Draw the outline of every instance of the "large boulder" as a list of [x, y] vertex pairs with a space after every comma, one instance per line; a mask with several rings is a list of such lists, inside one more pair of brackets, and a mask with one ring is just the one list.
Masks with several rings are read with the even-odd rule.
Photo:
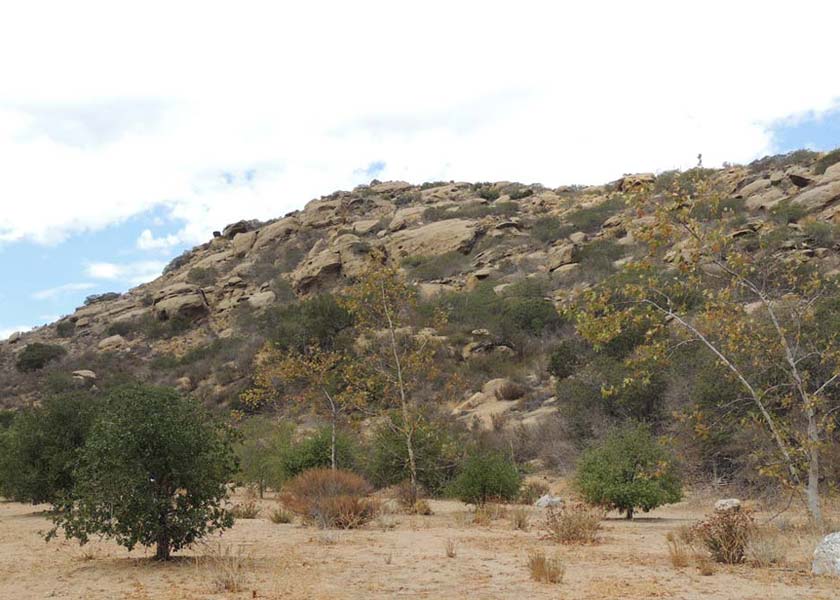
[[561, 497], [552, 495], [549, 493], [542, 496], [535, 502], [535, 506], [539, 508], [560, 507], [562, 508], [565, 504], [565, 502]]
[[812, 573], [815, 575], [827, 575], [840, 576], [840, 532], [836, 532], [825, 536], [815, 549], [812, 564]]
[[736, 498], [729, 498], [725, 499], [721, 499], [715, 502], [714, 509], [715, 512], [723, 513], [724, 512], [736, 512], [740, 511], [741, 507], [741, 501]]
[[630, 192], [640, 190], [654, 183], [657, 177], [652, 173], [640, 173], [638, 174], [626, 175], [617, 181], [617, 190], [623, 192]]
[[808, 210], [820, 210], [839, 200], [840, 200], [840, 180], [836, 180], [807, 190], [794, 197], [791, 201], [792, 205], [800, 206]]
[[571, 264], [576, 262], [575, 257], [576, 247], [574, 243], [564, 243], [552, 248], [551, 249], [548, 254], [548, 266], [549, 270], [553, 271], [565, 265]]
[[128, 347], [127, 341], [120, 335], [114, 335], [105, 338], [98, 343], [98, 349], [103, 352], [110, 352], [123, 350]]
[[173, 318], [179, 318], [194, 319], [209, 313], [209, 307], [204, 293], [196, 286], [184, 283], [177, 283], [160, 289], [154, 297], [153, 305], [156, 316], [161, 320], [167, 320]]
[[279, 242], [287, 238], [300, 229], [300, 223], [298, 219], [294, 217], [286, 217], [263, 227], [259, 229], [257, 238], [253, 245], [253, 249], [256, 250], [273, 242]]
[[475, 222], [463, 219], [447, 219], [416, 228], [399, 231], [390, 236], [385, 243], [388, 254], [398, 260], [407, 256], [435, 256], [454, 251], [467, 252], [471, 249], [478, 235], [478, 228]]

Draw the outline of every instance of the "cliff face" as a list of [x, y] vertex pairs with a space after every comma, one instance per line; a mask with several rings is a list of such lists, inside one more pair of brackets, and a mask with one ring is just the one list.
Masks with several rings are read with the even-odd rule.
[[[123, 293], [95, 298], [58, 322], [0, 342], [0, 407], [13, 407], [37, 400], [44, 390], [92, 383], [96, 378], [140, 377], [178, 386], [214, 403], [232, 403], [247, 381], [253, 352], [262, 342], [258, 316], [279, 305], [343, 286], [361, 273], [373, 258], [401, 266], [424, 297], [488, 285], [498, 294], [522, 279], [539, 278], [552, 301], [559, 302], [573, 289], [588, 286], [611, 272], [637, 250], [632, 233], [638, 218], [621, 197], [643, 182], [663, 190], [682, 175], [666, 172], [656, 177], [646, 174], [628, 176], [604, 186], [548, 188], [507, 182], [479, 183], [436, 182], [415, 186], [402, 182], [377, 182], [310, 201], [304, 209], [267, 223], [241, 221], [227, 226], [208, 242], [175, 259], [160, 278]], [[734, 235], [745, 235], [781, 218], [789, 222], [790, 242], [786, 247], [807, 260], [822, 261], [830, 271], [840, 268], [840, 256], [833, 244], [816, 245], [802, 231], [809, 221], [840, 222], [840, 164], [823, 155], [804, 151], [723, 169], [702, 171], [702, 175], [725, 192]], [[27, 371], [17, 367], [22, 351], [36, 343], [60, 346], [66, 352], [41, 368]], [[484, 343], [477, 338], [452, 340], [454, 360], [465, 360]], [[544, 375], [533, 373], [534, 385], [547, 385]]]

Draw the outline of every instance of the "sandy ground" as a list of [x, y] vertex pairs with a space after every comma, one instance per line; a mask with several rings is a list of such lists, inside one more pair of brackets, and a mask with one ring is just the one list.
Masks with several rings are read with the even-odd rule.
[[[661, 509], [630, 522], [617, 518], [606, 519], [599, 544], [584, 546], [559, 546], [542, 538], [536, 525], [528, 531], [514, 531], [508, 519], [499, 519], [486, 526], [472, 525], [465, 505], [447, 501], [431, 501], [434, 516], [394, 515], [356, 531], [324, 531], [295, 524], [274, 524], [266, 518], [274, 502], [264, 500], [261, 518], [238, 520], [234, 528], [164, 565], [149, 560], [150, 551], [136, 550], [130, 553], [112, 543], [98, 541], [81, 548], [73, 541], [54, 540], [46, 544], [39, 534], [50, 526], [40, 507], [0, 502], [0, 597], [4, 600], [55, 598], [91, 599], [318, 598], [509, 598], [624, 599], [659, 598], [690, 599], [840, 599], [840, 580], [809, 575], [808, 560], [816, 537], [791, 535], [786, 566], [777, 568], [715, 566], [715, 574], [702, 576], [696, 567], [676, 568], [670, 564], [665, 537], [668, 531], [701, 518], [709, 502], [696, 500]], [[566, 567], [565, 580], [558, 585], [532, 582], [526, 564], [528, 552], [537, 549], [562, 559]], [[236, 593], [219, 591], [216, 584], [225, 564], [211, 558], [224, 550], [243, 557], [243, 591]], [[457, 556], [448, 558], [445, 550], [448, 540], [452, 540]], [[540, 511], [533, 508], [532, 523], [539, 525]]]

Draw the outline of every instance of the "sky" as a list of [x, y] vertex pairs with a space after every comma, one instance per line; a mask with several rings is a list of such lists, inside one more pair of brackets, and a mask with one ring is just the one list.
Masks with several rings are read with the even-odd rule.
[[840, 3], [801, 0], [793, 13], [788, 2], [546, 2], [440, 1], [408, 2], [212, 2], [49, 2], [30, 0], [0, 7], [0, 338], [72, 312], [89, 294], [126, 289], [157, 276], [172, 257], [207, 239], [226, 224], [244, 218], [273, 218], [302, 207], [308, 200], [376, 178], [383, 180], [511, 180], [548, 185], [604, 183], [627, 173], [691, 167], [702, 152], [705, 167], [745, 161], [802, 147], [824, 150], [840, 146], [840, 77], [836, 76], [836, 23], [840, 22]]

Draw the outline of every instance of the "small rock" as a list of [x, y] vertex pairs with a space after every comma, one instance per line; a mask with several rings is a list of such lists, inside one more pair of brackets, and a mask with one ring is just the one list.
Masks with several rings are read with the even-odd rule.
[[729, 498], [727, 499], [721, 499], [716, 502], [714, 506], [715, 512], [726, 512], [733, 511], [738, 512], [741, 508], [741, 500], [734, 498]]
[[564, 506], [565, 502], [561, 497], [549, 494], [545, 494], [538, 499], [535, 503], [535, 506], [540, 508], [555, 507], [560, 507]]
[[829, 575], [840, 576], [840, 532], [836, 532], [828, 535], [819, 543], [814, 552], [814, 556], [812, 566], [812, 573], [815, 575]]
[[77, 370], [72, 372], [72, 377], [84, 380], [96, 380], [97, 376], [96, 373], [90, 370], [83, 369], [81, 370]]

